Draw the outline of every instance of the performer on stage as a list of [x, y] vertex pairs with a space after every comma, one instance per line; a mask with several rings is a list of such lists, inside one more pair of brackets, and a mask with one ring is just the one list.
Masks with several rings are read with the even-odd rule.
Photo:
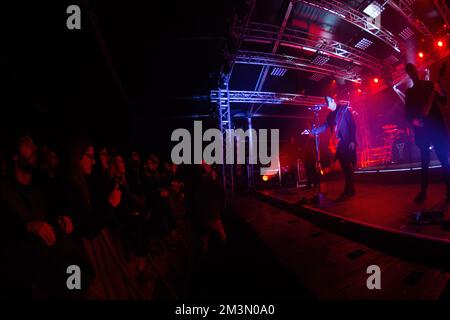
[[328, 114], [325, 122], [317, 128], [312, 130], [312, 134], [319, 134], [330, 128], [333, 135], [337, 138], [338, 142], [335, 156], [335, 160], [339, 160], [342, 169], [345, 175], [345, 187], [343, 192], [337, 200], [345, 200], [355, 195], [354, 180], [354, 167], [356, 164], [356, 126], [351, 112], [346, 104], [337, 105], [333, 98], [327, 96], [325, 98], [328, 109], [332, 112]]
[[[422, 168], [421, 175], [421, 187], [420, 191], [413, 202], [420, 203], [426, 199], [428, 184], [428, 169], [430, 161], [430, 146], [433, 145], [437, 156], [441, 162], [444, 173], [444, 177], [447, 188], [447, 201], [450, 201], [450, 180], [448, 154], [448, 143], [447, 134], [443, 118], [439, 108], [439, 103], [446, 103], [446, 95], [440, 84], [429, 81], [420, 80], [416, 68], [413, 64], [409, 63], [405, 66], [405, 70], [412, 80], [414, 85], [406, 91], [405, 104], [405, 115], [407, 119], [412, 125], [415, 136], [415, 142], [421, 152], [421, 164]], [[423, 115], [424, 106], [428, 103], [431, 103], [431, 108], [427, 116]], [[436, 92], [433, 100], [429, 100], [434, 91]]]

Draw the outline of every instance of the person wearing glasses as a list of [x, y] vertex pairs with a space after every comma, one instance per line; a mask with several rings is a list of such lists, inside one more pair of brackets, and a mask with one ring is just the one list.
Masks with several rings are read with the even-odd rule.
[[69, 148], [65, 165], [67, 188], [65, 193], [67, 197], [65, 210], [70, 213], [73, 218], [75, 232], [82, 241], [91, 263], [95, 270], [95, 277], [88, 290], [88, 299], [142, 299], [142, 294], [136, 280], [128, 268], [120, 240], [111, 232], [110, 228], [114, 221], [114, 211], [122, 203], [122, 193], [118, 185], [108, 192], [98, 189], [91, 178], [95, 161], [94, 145], [85, 138], [78, 138], [68, 144]]

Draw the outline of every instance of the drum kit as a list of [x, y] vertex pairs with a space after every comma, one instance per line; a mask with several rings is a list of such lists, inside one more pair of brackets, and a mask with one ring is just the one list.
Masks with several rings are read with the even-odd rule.
[[397, 125], [393, 124], [387, 124], [383, 126], [382, 127], [385, 144], [390, 145], [393, 143], [405, 134], [405, 130], [400, 130]]
[[396, 163], [407, 162], [409, 158], [409, 153], [408, 149], [409, 143], [409, 137], [410, 133], [409, 130], [404, 130], [400, 129], [397, 125], [393, 124], [387, 124], [382, 126], [383, 132], [383, 137], [385, 146], [392, 146], [392, 151], [390, 161], [392, 163]]

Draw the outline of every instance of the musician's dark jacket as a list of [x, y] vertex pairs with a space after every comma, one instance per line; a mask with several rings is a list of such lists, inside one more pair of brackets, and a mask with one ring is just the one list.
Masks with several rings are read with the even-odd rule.
[[447, 99], [446, 95], [442, 96], [438, 93], [437, 93], [429, 113], [428, 117], [424, 118], [421, 112], [428, 100], [434, 89], [434, 84], [430, 81], [419, 80], [415, 82], [414, 86], [408, 89], [405, 94], [405, 117], [411, 124], [415, 118], [422, 119], [424, 120], [424, 128], [413, 126], [416, 143], [419, 147], [424, 144], [427, 145], [426, 141], [430, 134], [445, 132], [444, 120], [440, 111], [439, 104], [445, 104]]
[[[329, 113], [324, 123], [318, 128], [317, 132], [320, 133], [324, 132], [329, 127], [333, 134], [338, 121], [342, 117], [340, 125], [338, 129], [337, 136], [339, 140], [335, 156], [335, 160], [347, 161], [351, 161], [356, 166], [356, 125], [354, 120], [352, 114], [347, 105], [338, 105], [335, 111]], [[350, 150], [349, 146], [352, 141], [355, 145], [354, 150]]]

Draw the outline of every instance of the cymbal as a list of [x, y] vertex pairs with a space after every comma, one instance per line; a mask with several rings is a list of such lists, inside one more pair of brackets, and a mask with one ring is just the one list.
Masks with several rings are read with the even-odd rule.
[[398, 127], [397, 125], [393, 124], [388, 124], [383, 126], [382, 125], [382, 129], [388, 130], [390, 129], [394, 129]]

